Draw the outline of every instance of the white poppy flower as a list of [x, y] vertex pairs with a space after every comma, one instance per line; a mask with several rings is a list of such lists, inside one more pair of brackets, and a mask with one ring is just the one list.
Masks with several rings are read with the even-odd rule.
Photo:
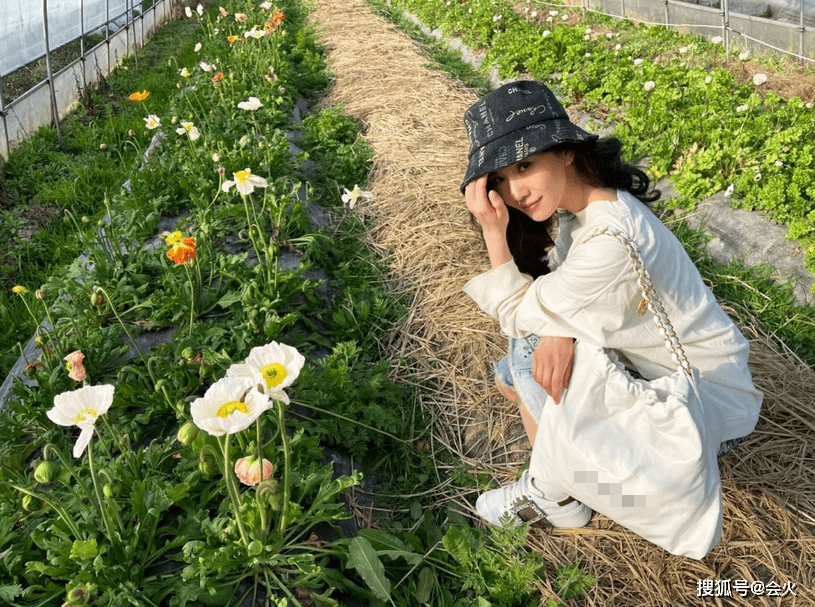
[[537, 11], [532, 11], [530, 14], [532, 18], [537, 18], [538, 14]]
[[344, 188], [344, 193], [341, 197], [342, 202], [352, 210], [355, 206], [360, 197], [370, 200], [372, 196], [371, 192], [361, 190], [359, 186], [357, 185], [350, 191], [346, 188]]
[[250, 167], [232, 174], [235, 180], [226, 180], [222, 185], [222, 191], [227, 192], [234, 186], [240, 194], [245, 195], [251, 194], [255, 188], [265, 188], [269, 185], [264, 178], [258, 176], [252, 175]]
[[561, 20], [564, 21], [568, 20], [569, 16], [568, 14], [565, 14], [561, 16]]
[[202, 17], [204, 10], [203, 6], [199, 3], [196, 8], [196, 11], [200, 17], [201, 15]]
[[107, 412], [112, 403], [114, 389], [112, 385], [105, 384], [97, 386], [85, 386], [74, 391], [62, 393], [54, 397], [54, 407], [46, 413], [47, 417], [57, 425], [66, 426], [76, 425], [81, 431], [73, 450], [73, 456], [77, 458], [81, 456], [92, 439], [96, 419]]
[[641, 58], [636, 58], [638, 59], [634, 59], [633, 63], [636, 67], [637, 66], [642, 64], [644, 60]]
[[191, 76], [191, 74], [188, 69], [185, 67], [181, 69], [180, 68], [179, 73], [182, 77], [187, 78]]
[[259, 372], [254, 374], [235, 377], [225, 377], [213, 384], [206, 392], [204, 397], [196, 399], [191, 405], [190, 411], [194, 422], [198, 427], [213, 436], [237, 433], [247, 428], [265, 411], [269, 409], [269, 398]]
[[716, 36], [711, 39], [711, 43], [715, 45], [718, 45], [722, 43], [723, 42], [723, 38], [720, 36]]
[[146, 128], [152, 130], [161, 126], [159, 117], [154, 114], [150, 114], [147, 118], [144, 118], [146, 124]]
[[[266, 345], [253, 348], [246, 359], [245, 365], [257, 370], [262, 376], [265, 381], [266, 388], [271, 398], [283, 400], [276, 395], [292, 384], [298, 377], [305, 363], [305, 359], [296, 348], [273, 341]], [[241, 368], [237, 368], [234, 372], [243, 372]], [[228, 369], [227, 373], [228, 377], [232, 373]], [[240, 367], [239, 365], [233, 365], [233, 367]]]
[[760, 172], [757, 172], [754, 177], [754, 181], [758, 181], [761, 180], [762, 176]]
[[584, 57], [588, 58], [591, 57], [591, 53], [590, 52], [586, 52], [584, 56]]
[[549, 12], [549, 16], [554, 17], [558, 15], [560, 13], [556, 10], [550, 10]]
[[498, 16], [493, 16], [492, 20], [495, 22], [499, 21], [502, 17], [502, 15], [496, 15]]
[[253, 38], [258, 39], [266, 35], [266, 32], [257, 28], [258, 27], [253, 27], [251, 30], [244, 32], [244, 38]]
[[745, 104], [737, 107], [736, 110], [738, 112], [744, 112], [748, 110], [749, 108], [749, 106]]
[[186, 121], [181, 121], [181, 126], [176, 129], [177, 134], [182, 135], [187, 134], [192, 141], [196, 140], [200, 137], [200, 133], [198, 129], [194, 125], [194, 123]]
[[267, 10], [271, 9], [273, 5], [272, 4], [272, 3], [267, 1], [265, 2], [264, 2], [259, 5], [263, 10]]
[[252, 97], [250, 96], [247, 101], [244, 101], [237, 104], [237, 107], [244, 110], [248, 110], [253, 111], [258, 109], [263, 106], [262, 102], [256, 97]]
[[202, 70], [206, 72], [210, 72], [215, 66], [211, 64], [207, 64], [206, 62], [202, 61], [200, 63], [199, 61], [199, 66]]
[[192, 11], [190, 7], [185, 7], [185, 14], [188, 18], [192, 17]]
[[710, 84], [712, 82], [712, 78], [711, 76], [707, 76], [705, 79], [705, 84]]
[[202, 45], [200, 42], [196, 44], [194, 48], [194, 52], [199, 53], [202, 47]]
[[687, 52], [688, 51], [688, 47], [686, 45], [685, 47], [681, 47], [677, 50], [679, 50], [679, 53], [683, 54]]
[[591, 36], [589, 34], [585, 34], [587, 35], [584, 35], [584, 41], [589, 41], [591, 40]]
[[767, 76], [762, 73], [758, 73], [753, 76], [753, 81], [754, 85], [759, 86], [767, 82]]
[[652, 81], [647, 81], [644, 85], [644, 90], [647, 92], [653, 91], [655, 87], [655, 82], [651, 80]]
[[617, 51], [621, 50], [621, 43], [620, 45], [619, 43], [615, 45], [615, 51]]
[[777, 167], [781, 167], [783, 166], [783, 162], [780, 160], [776, 160], [774, 163], [775, 166]]
[[743, 61], [747, 60], [750, 54], [750, 52], [751, 51], [747, 50], [739, 54], [739, 59]]
[[727, 188], [724, 193], [724, 197], [728, 197], [732, 196], [734, 189], [734, 184], [730, 184]]
[[547, 29], [542, 33], [542, 37], [545, 38], [549, 36], [551, 36], [552, 32], [551, 31]]

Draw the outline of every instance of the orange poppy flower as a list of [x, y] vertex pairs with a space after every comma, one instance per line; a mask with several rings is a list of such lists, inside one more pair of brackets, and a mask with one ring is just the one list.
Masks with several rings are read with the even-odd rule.
[[142, 101], [148, 97], [150, 93], [145, 90], [141, 92], [135, 92], [130, 95], [129, 98], [132, 101]]
[[227, 37], [228, 42], [233, 43], [240, 38], [236, 35], [231, 35]]
[[220, 72], [217, 74], [212, 78], [211, 79], [213, 83], [217, 82], [223, 79], [223, 74], [224, 73]]
[[183, 265], [188, 261], [195, 258], [196, 254], [196, 240], [193, 238], [184, 238], [179, 231], [176, 231], [166, 238], [166, 243], [171, 245], [171, 249], [167, 251], [167, 257], [172, 261], [178, 265]]

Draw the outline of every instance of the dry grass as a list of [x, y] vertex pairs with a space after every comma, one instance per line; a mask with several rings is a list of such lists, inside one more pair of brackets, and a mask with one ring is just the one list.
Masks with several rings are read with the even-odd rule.
[[[409, 39], [369, 12], [363, 0], [317, 0], [316, 18], [321, 24], [335, 78], [329, 105], [340, 104], [366, 126], [365, 137], [376, 152], [369, 187], [375, 198], [360, 205], [375, 222], [368, 243], [392, 256], [391, 288], [415, 294], [415, 303], [404, 326], [395, 329], [390, 346], [394, 352], [417, 363], [411, 368], [396, 370], [403, 382], [432, 384], [423, 401], [434, 420], [433, 449], [443, 444], [476, 471], [490, 471], [500, 482], [513, 478], [517, 468], [527, 460], [529, 447], [516, 409], [493, 388], [490, 362], [502, 357], [505, 344], [494, 321], [484, 316], [460, 290], [467, 280], [486, 269], [486, 253], [479, 231], [473, 227], [458, 188], [466, 164], [467, 142], [461, 119], [466, 108], [476, 100], [475, 94], [442, 74], [429, 70]], [[724, 540], [702, 561], [672, 556], [599, 515], [581, 532], [555, 530], [532, 532], [529, 546], [542, 552], [552, 566], [580, 560], [598, 582], [587, 598], [586, 605], [698, 605], [697, 580], [730, 578], [796, 584], [797, 599], [791, 595], [783, 599], [756, 596], [715, 600], [720, 605], [808, 605], [815, 602], [813, 574], [815, 567], [815, 415], [810, 386], [815, 385], [815, 372], [789, 353], [779, 356], [776, 344], [753, 327], [742, 327], [753, 347], [751, 366], [756, 384], [766, 395], [762, 418], [753, 436], [721, 462], [725, 500]], [[439, 466], [438, 502], [454, 501], [472, 512], [473, 490], [454, 487]]]

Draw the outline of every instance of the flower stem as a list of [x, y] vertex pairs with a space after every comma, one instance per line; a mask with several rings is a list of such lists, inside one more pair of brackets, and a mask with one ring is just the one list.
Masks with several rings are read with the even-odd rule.
[[256, 501], [260, 516], [260, 531], [258, 535], [261, 544], [265, 544], [265, 538], [267, 530], [266, 510], [264, 501], [259, 494], [259, 488], [263, 479], [263, 459], [264, 451], [262, 439], [261, 421], [259, 417], [256, 421], [256, 456], [260, 472], [259, 477], [259, 481], [256, 487]]
[[105, 511], [102, 493], [100, 488], [94, 463], [93, 452], [93, 440], [88, 445], [88, 459], [91, 477], [97, 502], [99, 509], [100, 516], [103, 522], [107, 536], [112, 543], [117, 544], [114, 537]]
[[50, 500], [41, 494], [33, 492], [26, 488], [9, 483], [7, 484], [9, 486], [21, 492], [22, 493], [43, 501], [49, 505], [63, 520], [77, 539], [81, 537], [79, 529], [76, 525], [75, 521], [68, 516], [67, 512], [59, 502]]
[[284, 403], [280, 400], [276, 400], [278, 415], [278, 421], [280, 428], [281, 443], [283, 447], [284, 457], [283, 492], [283, 501], [279, 523], [279, 531], [281, 534], [285, 531], [287, 524], [287, 516], [289, 509], [289, 503], [291, 495], [291, 474], [290, 449], [288, 439], [285, 428], [284, 407]]
[[226, 482], [229, 495], [232, 502], [240, 534], [246, 548], [248, 548], [250, 542], [245, 528], [244, 523], [240, 509], [240, 499], [235, 482], [234, 474], [231, 468], [229, 453], [230, 434], [226, 434], [223, 441], [223, 450], [224, 478]]

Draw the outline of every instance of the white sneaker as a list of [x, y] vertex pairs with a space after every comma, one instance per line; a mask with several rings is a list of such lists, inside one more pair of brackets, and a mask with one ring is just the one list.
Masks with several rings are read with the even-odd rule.
[[537, 527], [553, 526], [558, 527], [583, 527], [591, 520], [592, 510], [572, 497], [557, 501], [546, 499], [541, 491], [535, 487], [534, 481], [526, 469], [518, 481], [510, 485], [489, 491], [479, 496], [475, 506], [479, 516], [492, 525], [498, 526], [502, 524], [501, 519], [507, 515], [511, 516], [515, 525], [527, 524]]

